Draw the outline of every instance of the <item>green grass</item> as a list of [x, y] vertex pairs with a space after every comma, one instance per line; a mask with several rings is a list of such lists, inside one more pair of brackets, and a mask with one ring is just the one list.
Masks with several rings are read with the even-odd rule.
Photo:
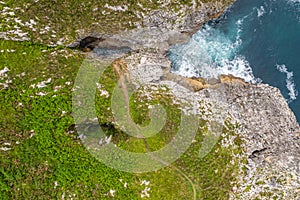
[[[203, 132], [199, 131], [196, 139], [199, 143], [194, 143], [182, 157], [173, 165], [155, 172], [140, 174], [134, 174], [117, 171], [106, 166], [94, 158], [84, 147], [74, 131], [72, 114], [72, 97], [71, 91], [76, 74], [84, 58], [83, 54], [68, 49], [54, 48], [27, 42], [16, 42], [0, 40], [0, 50], [15, 49], [15, 52], [6, 52], [0, 53], [0, 66], [9, 68], [8, 76], [1, 81], [12, 80], [7, 89], [0, 90], [0, 110], [1, 120], [0, 135], [1, 147], [5, 146], [4, 143], [10, 143], [8, 151], [0, 151], [0, 179], [1, 199], [59, 199], [64, 195], [68, 199], [70, 194], [73, 199], [108, 199], [112, 198], [109, 193], [110, 189], [115, 190], [115, 199], [140, 199], [141, 192], [146, 186], [141, 184], [142, 179], [150, 181], [150, 199], [191, 199], [193, 195], [192, 186], [174, 167], [178, 168], [190, 178], [196, 186], [198, 198], [211, 199], [227, 199], [230, 191], [230, 184], [234, 179], [234, 173], [237, 169], [237, 163], [231, 164], [233, 149], [223, 149], [218, 143], [211, 153], [202, 159], [198, 157], [199, 148], [204, 137]], [[145, 126], [149, 123], [147, 103], [152, 104], [161, 103], [165, 108], [168, 116], [166, 124], [158, 134], [146, 140], [152, 150], [159, 149], [169, 142], [178, 129], [180, 118], [179, 108], [171, 103], [172, 96], [160, 89], [159, 94], [154, 95], [153, 100], [147, 101], [141, 93], [135, 93], [131, 99], [131, 116], [135, 122]], [[135, 152], [147, 152], [143, 140], [130, 137], [113, 125], [113, 117], [109, 108], [113, 89], [118, 76], [110, 66], [104, 73], [100, 82], [110, 94], [108, 98], [98, 95], [96, 106], [99, 121], [107, 135], [113, 134], [113, 141], [121, 148]], [[34, 88], [30, 86], [49, 79], [52, 81], [43, 88]], [[234, 126], [224, 130], [230, 135], [234, 135]], [[39, 92], [46, 94], [45, 96], [38, 96]], [[125, 182], [128, 184], [127, 188], [123, 187]], [[132, 103], [136, 100], [142, 103]]]
[[[203, 129], [199, 130], [196, 137], [197, 143], [193, 143], [185, 154], [172, 165], [153, 172], [138, 174], [128, 173], [115, 170], [106, 166], [93, 157], [81, 142], [74, 127], [74, 120], [72, 116], [72, 89], [78, 71], [86, 56], [80, 52], [66, 48], [60, 45], [52, 47], [48, 44], [56, 44], [61, 39], [62, 45], [67, 45], [88, 32], [97, 32], [103, 34], [113, 34], [120, 31], [135, 28], [134, 22], [141, 23], [141, 19], [137, 17], [136, 11], [146, 13], [150, 12], [137, 6], [137, 1], [87, 1], [51, 1], [41, 0], [37, 3], [25, 0], [7, 0], [5, 5], [0, 4], [0, 11], [7, 7], [13, 8], [14, 15], [6, 14], [0, 16], [0, 33], [18, 29], [27, 34], [29, 41], [23, 42], [0, 40], [0, 70], [8, 67], [7, 77], [0, 76], [0, 148], [10, 148], [6, 151], [0, 149], [0, 199], [72, 199], [141, 199], [141, 194], [146, 186], [140, 184], [144, 180], [150, 181], [149, 188], [150, 199], [193, 199], [193, 186], [196, 190], [198, 199], [227, 199], [231, 189], [231, 183], [238, 168], [238, 162], [232, 163], [233, 155], [241, 152], [240, 148], [221, 148], [220, 141], [204, 159], [199, 159], [199, 149], [206, 133], [205, 121], [198, 119]], [[173, 105], [172, 100], [173, 96], [169, 93], [168, 89], [160, 88], [150, 101], [143, 94], [147, 89], [134, 93], [130, 99], [130, 115], [133, 121], [141, 126], [147, 126], [150, 122], [148, 105], [161, 104], [166, 111], [166, 123], [155, 136], [145, 139], [130, 137], [114, 124], [115, 119], [111, 111], [111, 97], [118, 78], [117, 74], [112, 67], [108, 67], [99, 81], [103, 90], [109, 92], [109, 97], [101, 96], [99, 92], [96, 96], [95, 108], [99, 122], [106, 135], [112, 135], [112, 141], [119, 147], [125, 150], [135, 152], [145, 152], [158, 150], [170, 142], [178, 130], [180, 122], [180, 110], [178, 105]], [[144, 8], [155, 11], [159, 6], [158, 1], [139, 1]], [[172, 1], [168, 9], [180, 10], [184, 6], [192, 1]], [[111, 6], [124, 5], [128, 6], [128, 10], [124, 12], [116, 12], [104, 7], [106, 3]], [[228, 136], [235, 136], [235, 125], [228, 124], [223, 130]], [[15, 19], [17, 16], [24, 24], [32, 19], [37, 23], [31, 27], [19, 24]], [[36, 84], [47, 81], [45, 87], [38, 88]], [[110, 194], [110, 190], [115, 190], [114, 197]], [[4, 84], [8, 84], [8, 88], [3, 88]], [[240, 145], [238, 137], [235, 142]]]
[[[27, 0], [6, 0], [4, 4], [0, 4], [0, 11], [7, 7], [12, 9], [8, 10], [4, 13], [14, 12], [14, 14], [6, 14], [0, 15], [1, 24], [0, 27], [0, 32], [5, 32], [19, 29], [24, 33], [29, 33], [25, 36], [32, 41], [45, 44], [57, 45], [57, 43], [67, 45], [84, 36], [90, 33], [97, 33], [107, 35], [112, 35], [121, 31], [133, 29], [139, 25], [144, 25], [141, 18], [142, 14], [148, 16], [151, 10], [163, 9], [169, 12], [178, 12], [181, 17], [180, 11], [187, 5], [191, 5], [192, 0], [176, 0], [172, 1], [166, 6], [162, 7], [158, 0], [146, 1], [148, 0], [117, 0], [113, 1], [107, 0], [80, 0], [72, 1], [66, 0], [62, 2], [58, 1], [40, 0], [36, 2]], [[115, 7], [122, 7], [125, 11], [114, 11], [108, 6]], [[221, 0], [225, 5], [229, 5], [234, 0]], [[219, 2], [219, 0], [203, 0], [203, 2]], [[201, 2], [196, 0], [196, 7], [201, 6]], [[10, 32], [9, 37], [15, 37], [15, 34]], [[185, 16], [191, 13], [183, 13]], [[187, 8], [187, 12], [191, 10]], [[16, 16], [19, 19], [15, 20]], [[17, 21], [20, 20], [21, 24]]]

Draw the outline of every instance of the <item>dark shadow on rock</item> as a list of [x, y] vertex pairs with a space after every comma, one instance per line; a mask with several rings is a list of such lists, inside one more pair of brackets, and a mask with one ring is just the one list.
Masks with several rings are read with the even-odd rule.
[[99, 48], [97, 47], [93, 49], [93, 53], [94, 51], [98, 56], [103, 55], [101, 56], [106, 56], [118, 54], [129, 53], [131, 50], [131, 48], [127, 47], [121, 47], [115, 48], [117, 47], [111, 48]]
[[92, 51], [98, 44], [99, 43], [105, 40], [105, 38], [99, 37], [101, 38], [90, 36], [88, 36], [80, 40], [78, 48], [83, 51], [86, 52]]

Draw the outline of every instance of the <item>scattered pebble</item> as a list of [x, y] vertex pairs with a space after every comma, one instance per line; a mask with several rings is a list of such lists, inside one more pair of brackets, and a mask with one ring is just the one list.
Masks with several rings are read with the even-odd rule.
[[114, 195], [116, 191], [117, 190], [113, 190], [111, 188], [109, 192], [112, 197], [114, 197]]
[[149, 199], [150, 195], [148, 192], [150, 191], [150, 188], [149, 187], [145, 187], [145, 188], [141, 193], [141, 198], [148, 197]]
[[38, 96], [43, 96], [47, 95], [47, 93], [40, 92], [35, 94]]
[[6, 72], [10, 71], [6, 66], [4, 69], [0, 70], [0, 77], [3, 76], [7, 76]]
[[54, 188], [55, 190], [58, 185], [57, 181], [54, 181]]
[[147, 185], [145, 186], [149, 185], [150, 181], [143, 180], [141, 183], [141, 185]]
[[12, 148], [2, 147], [1, 146], [0, 150], [5, 151], [7, 151], [11, 149]]

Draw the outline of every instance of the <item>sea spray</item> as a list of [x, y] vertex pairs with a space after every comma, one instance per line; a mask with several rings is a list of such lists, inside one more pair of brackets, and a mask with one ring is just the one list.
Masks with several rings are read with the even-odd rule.
[[255, 82], [259, 79], [255, 79], [250, 64], [246, 61], [242, 55], [237, 55], [237, 52], [242, 42], [240, 38], [241, 29], [240, 29], [243, 19], [236, 21], [234, 32], [229, 37], [222, 32], [207, 24], [199, 31], [194, 35], [188, 43], [183, 44], [172, 47], [169, 52], [169, 57], [172, 62], [172, 72], [188, 77], [193, 77], [216, 78], [222, 74], [230, 74], [244, 79], [249, 82]]
[[294, 100], [295, 100], [298, 95], [298, 91], [296, 90], [296, 86], [294, 82], [293, 76], [293, 72], [288, 71], [287, 67], [283, 64], [282, 65], [276, 64], [276, 67], [278, 70], [286, 75], [286, 86], [289, 92], [289, 97], [288, 102], [290, 102]]
[[192, 77], [216, 78], [221, 74], [231, 74], [252, 83], [262, 82], [279, 88], [281, 92], [288, 102], [300, 122], [300, 101], [297, 97], [300, 84], [300, 61], [299, 57], [300, 47], [300, 0], [237, 0], [219, 19], [207, 22], [191, 39], [188, 43], [174, 46], [169, 50], [169, 58], [172, 64], [172, 71], [183, 76]]

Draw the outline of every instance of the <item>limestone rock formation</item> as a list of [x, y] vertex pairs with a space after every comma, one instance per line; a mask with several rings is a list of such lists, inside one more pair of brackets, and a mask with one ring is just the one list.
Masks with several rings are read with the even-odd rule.
[[[132, 82], [137, 88], [148, 84], [167, 85], [182, 102], [189, 102], [193, 105], [192, 112], [199, 112], [199, 101], [215, 105], [220, 108], [220, 113], [213, 116], [223, 118], [229, 116], [240, 124], [239, 134], [245, 140], [244, 152], [247, 159], [246, 163], [241, 164], [241, 173], [230, 198], [252, 199], [259, 198], [268, 198], [260, 196], [263, 192], [274, 198], [279, 197], [285, 199], [297, 199], [299, 191], [300, 135], [300, 129], [295, 117], [284, 98], [278, 89], [265, 84], [254, 84], [246, 83], [243, 79], [227, 75], [222, 75], [217, 79], [206, 80], [202, 79], [192, 79], [170, 73], [171, 64], [167, 57], [166, 53], [171, 45], [188, 41], [190, 35], [198, 29], [209, 17], [217, 17], [225, 8], [224, 4], [202, 4], [199, 9], [193, 8], [192, 12], [184, 12], [184, 18], [171, 12], [160, 10], [151, 11], [148, 16], [144, 16], [142, 24], [135, 29], [108, 36], [102, 41], [96, 44], [94, 50], [106, 48], [130, 48], [131, 54], [123, 57]], [[113, 58], [120, 58], [117, 51]], [[246, 175], [242, 173], [246, 168]]]
[[[259, 193], [272, 193], [272, 197], [276, 196], [293, 199], [297, 197], [298, 193], [296, 189], [299, 185], [300, 142], [300, 128], [293, 113], [288, 106], [286, 101], [278, 89], [265, 84], [252, 84], [246, 83], [243, 79], [235, 77], [231, 75], [221, 75], [218, 80], [214, 80], [212, 84], [208, 84], [209, 80], [202, 79], [198, 80], [183, 77], [171, 73], [170, 70], [171, 65], [167, 58], [158, 52], [154, 53], [145, 51], [145, 52], [134, 54], [125, 58], [132, 81], [138, 86], [149, 84], [167, 85], [180, 99], [192, 102], [202, 101], [215, 104], [222, 108], [224, 114], [236, 119], [240, 125], [239, 135], [246, 141], [244, 146], [247, 163], [240, 165], [247, 168], [245, 176], [241, 174], [240, 180], [232, 196], [233, 199], [240, 198], [245, 199], [262, 198]], [[151, 67], [151, 73], [147, 73]], [[289, 183], [286, 183], [288, 177]]]

